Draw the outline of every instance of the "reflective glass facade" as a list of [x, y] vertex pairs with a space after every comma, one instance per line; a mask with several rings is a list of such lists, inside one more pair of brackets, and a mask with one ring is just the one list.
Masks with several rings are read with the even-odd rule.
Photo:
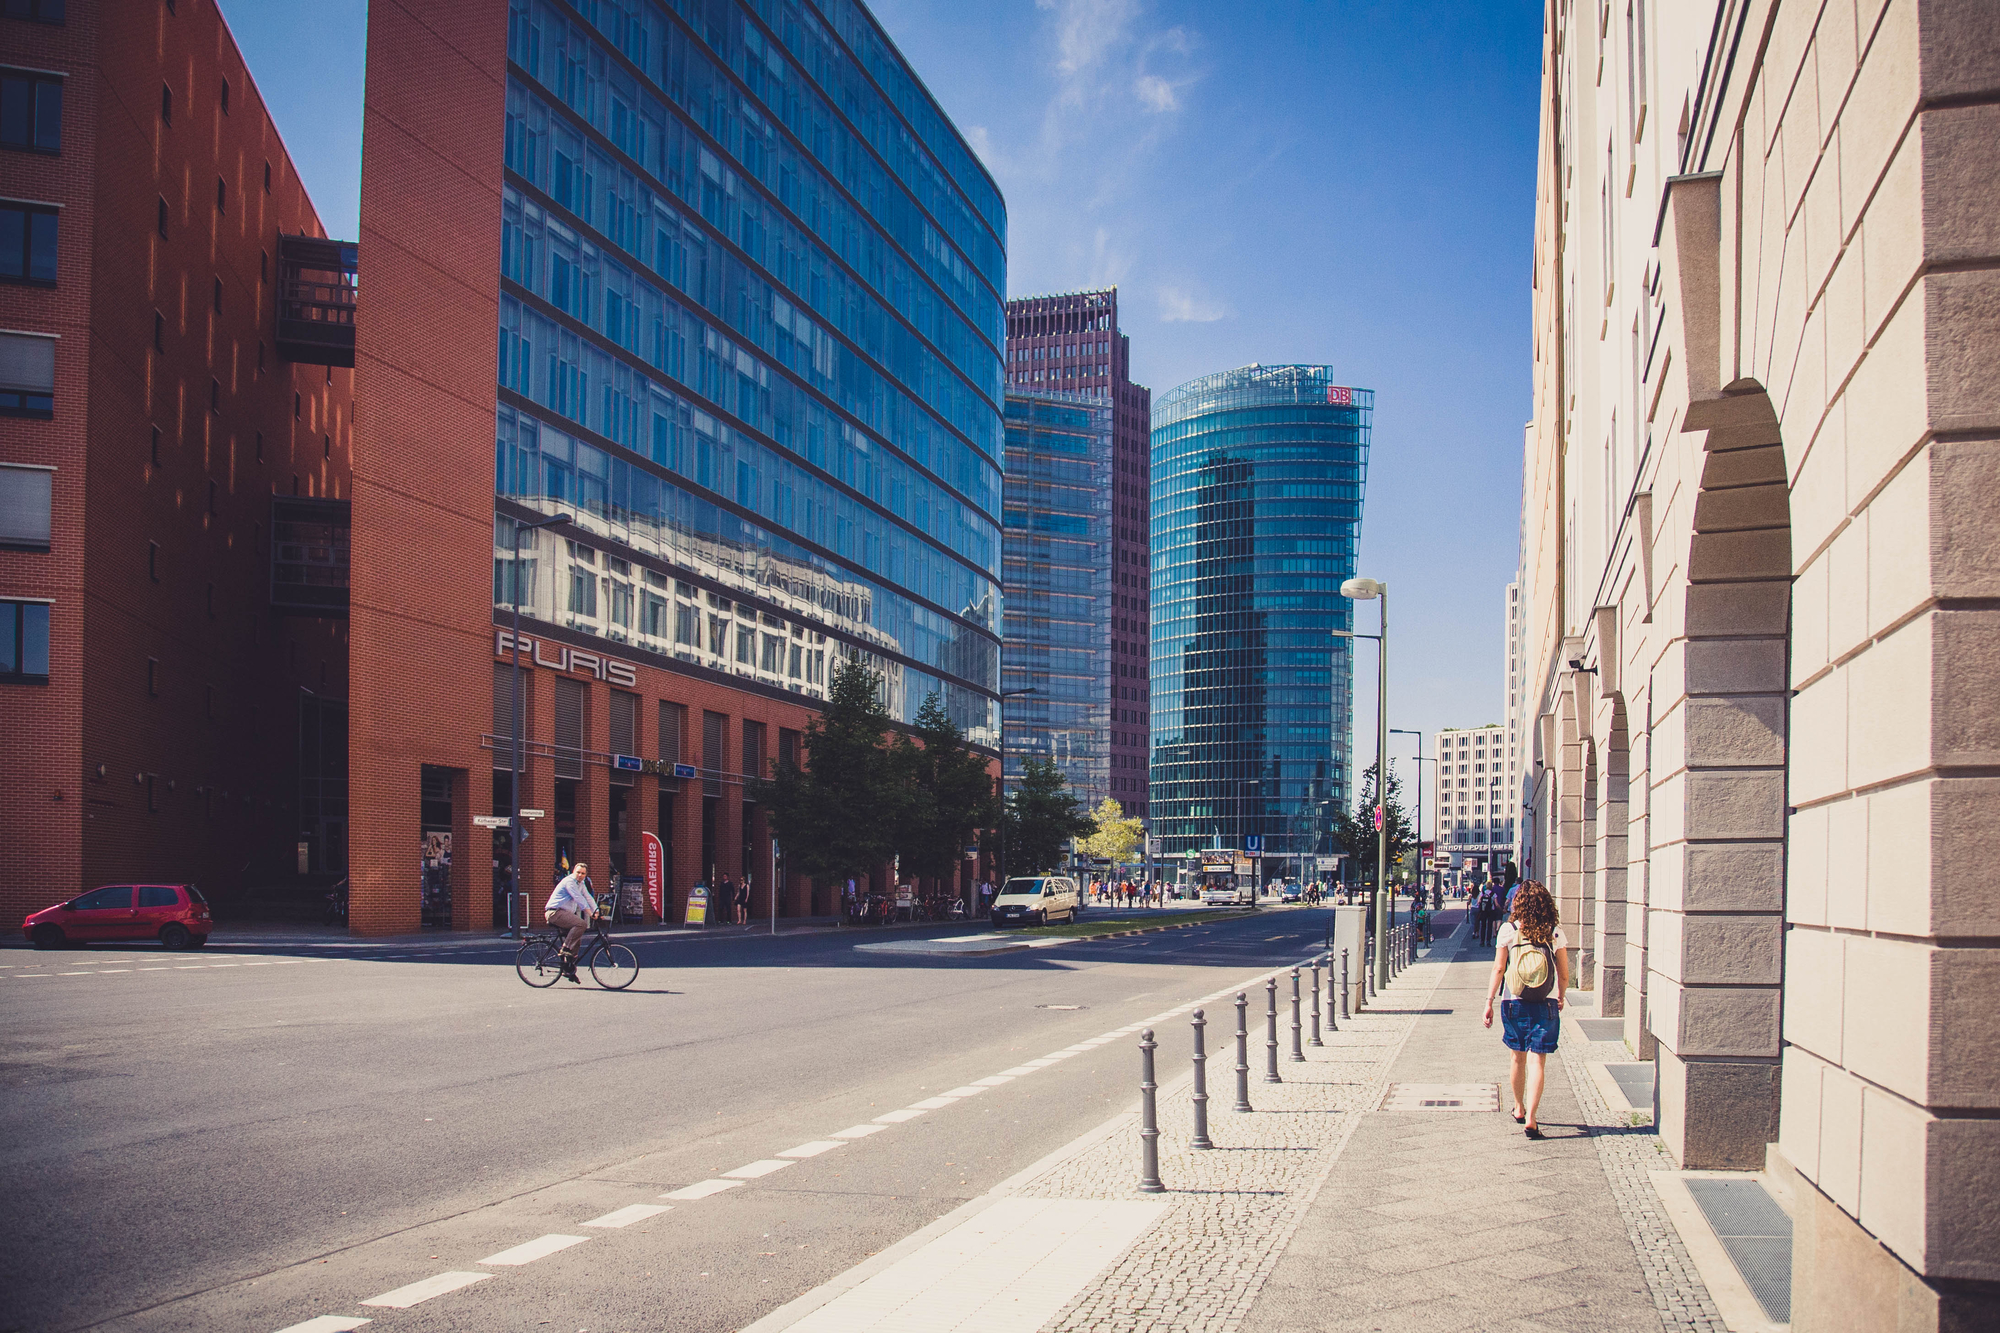
[[1352, 627], [1352, 605], [1338, 589], [1354, 572], [1372, 413], [1373, 391], [1340, 386], [1327, 366], [1251, 366], [1196, 379], [1154, 400], [1152, 414], [1152, 816], [1165, 853], [1243, 846], [1246, 835], [1261, 835], [1267, 857], [1327, 850], [1325, 801], [1349, 804], [1352, 646], [1327, 631]]
[[1019, 778], [1026, 757], [1052, 759], [1063, 769], [1076, 796], [1094, 806], [1110, 791], [1111, 645], [1106, 629], [1111, 610], [1112, 495], [1110, 490], [1112, 417], [1110, 405], [1077, 396], [1012, 393], [1006, 397], [1005, 618], [1002, 682], [1005, 689], [1034, 691], [1006, 701], [1003, 757], [1007, 779]]
[[511, 514], [571, 511], [579, 520], [567, 541], [543, 535], [519, 573], [524, 613], [641, 650], [817, 698], [828, 651], [863, 657], [886, 674], [891, 707], [905, 719], [937, 688], [976, 742], [998, 745], [1003, 209], [997, 190], [861, 5], [749, 0], [560, 4], [511, 0], [505, 137], [497, 443], [496, 606], [511, 598]]

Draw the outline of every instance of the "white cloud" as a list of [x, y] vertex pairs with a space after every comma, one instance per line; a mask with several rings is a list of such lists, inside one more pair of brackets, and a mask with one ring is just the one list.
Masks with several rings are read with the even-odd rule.
[[1065, 75], [1076, 75], [1086, 72], [1098, 64], [1115, 48], [1125, 43], [1132, 21], [1138, 14], [1137, 0], [1037, 0], [1037, 8], [1057, 14], [1057, 71]]
[[1176, 287], [1162, 287], [1158, 292], [1161, 321], [1166, 323], [1183, 322], [1205, 323], [1219, 321], [1233, 314], [1225, 305]]
[[1167, 112], [1178, 109], [1178, 95], [1175, 86], [1165, 79], [1154, 75], [1142, 75], [1135, 81], [1135, 91], [1142, 106], [1153, 112]]

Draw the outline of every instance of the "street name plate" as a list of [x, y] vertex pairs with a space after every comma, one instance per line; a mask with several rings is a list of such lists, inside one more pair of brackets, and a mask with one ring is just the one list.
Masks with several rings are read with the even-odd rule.
[[507, 828], [511, 820], [505, 816], [480, 815], [473, 817], [473, 822], [477, 827], [488, 828]]
[[545, 816], [545, 811], [541, 809], [523, 809], [518, 812], [521, 819], [538, 819]]

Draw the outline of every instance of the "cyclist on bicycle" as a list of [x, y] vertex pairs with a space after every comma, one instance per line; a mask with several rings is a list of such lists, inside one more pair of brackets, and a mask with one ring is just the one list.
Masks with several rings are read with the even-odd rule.
[[561, 946], [562, 973], [569, 981], [581, 983], [575, 968], [578, 944], [598, 910], [596, 899], [588, 887], [587, 866], [578, 862], [568, 875], [559, 882], [545, 907], [545, 922], [552, 927], [568, 931]]

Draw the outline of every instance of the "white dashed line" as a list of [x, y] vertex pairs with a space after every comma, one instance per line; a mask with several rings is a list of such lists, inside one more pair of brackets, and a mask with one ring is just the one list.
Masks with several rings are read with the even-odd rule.
[[888, 1128], [886, 1124], [866, 1123], [857, 1125], [835, 1132], [831, 1137], [837, 1139], [859, 1139], [882, 1131]]
[[723, 1173], [723, 1178], [743, 1180], [757, 1179], [794, 1165], [795, 1161], [775, 1159], [761, 1159]]
[[992, 1087], [999, 1086], [1013, 1079], [1018, 1075], [1006, 1074], [991, 1076], [977, 1080], [970, 1086], [981, 1087]]
[[959, 1099], [953, 1096], [939, 1095], [912, 1104], [912, 1109], [925, 1110], [931, 1110], [942, 1109]]
[[277, 1333], [347, 1333], [371, 1322], [369, 1318], [323, 1315], [282, 1329]]
[[62, 976], [94, 975], [93, 973], [80, 971], [72, 971], [55, 974], [55, 975]]
[[409, 1308], [422, 1302], [492, 1277], [491, 1273], [456, 1271], [449, 1271], [396, 1289], [360, 1303], [365, 1306], [396, 1308]]
[[818, 1140], [799, 1145], [781, 1152], [778, 1156], [784, 1158], [797, 1158], [801, 1159], [813, 1157], [834, 1149], [845, 1146], [843, 1142], [836, 1140]]
[[739, 1180], [710, 1179], [696, 1183], [681, 1189], [662, 1194], [660, 1198], [682, 1201], [699, 1200], [732, 1189], [738, 1188], [743, 1182]]
[[913, 1119], [925, 1113], [923, 1109], [905, 1108], [886, 1113], [874, 1118], [878, 1123], [886, 1125], [900, 1123]]
[[941, 1096], [960, 1099], [977, 1095], [988, 1090], [991, 1085], [969, 1084], [948, 1091]]
[[95, 975], [102, 975], [112, 973], [122, 973], [131, 971], [133, 969], [120, 967], [118, 968], [100, 968]]
[[557, 1234], [548, 1234], [490, 1256], [479, 1261], [483, 1266], [517, 1266], [524, 1265], [586, 1241], [588, 1237]]
[[[153, 966], [136, 969], [140, 971], [152, 971], [171, 970], [168, 966]], [[332, 1316], [323, 1316], [320, 1318], [335, 1318]], [[290, 1333], [287, 1330], [280, 1333]], [[301, 1328], [306, 1327], [301, 1324]]]
[[648, 1204], [633, 1204], [580, 1224], [586, 1227], [610, 1229], [622, 1228], [671, 1210], [668, 1205]]

